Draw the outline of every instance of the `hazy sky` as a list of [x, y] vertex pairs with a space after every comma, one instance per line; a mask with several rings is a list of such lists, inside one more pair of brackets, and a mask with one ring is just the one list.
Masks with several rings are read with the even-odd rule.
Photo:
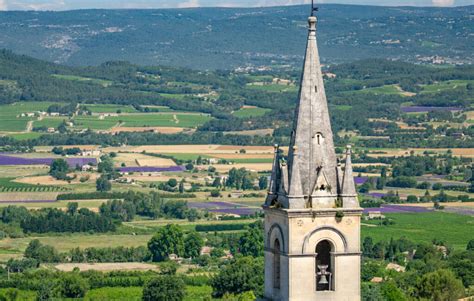
[[[225, 7], [250, 7], [284, 5], [291, 5], [309, 3], [311, 0], [212, 0], [0, 0], [0, 10], [63, 10], [93, 8], [175, 8], [216, 6]], [[318, 3], [335, 3], [358, 4], [382, 5], [401, 6], [399, 5], [416, 6], [451, 6], [474, 5], [474, 0], [317, 0]]]

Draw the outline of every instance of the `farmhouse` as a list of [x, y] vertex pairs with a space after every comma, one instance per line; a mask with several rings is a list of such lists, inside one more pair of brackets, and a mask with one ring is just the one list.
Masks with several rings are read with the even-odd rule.
[[101, 156], [101, 153], [103, 153], [99, 150], [82, 150], [81, 154], [79, 155], [86, 157], [96, 157]]

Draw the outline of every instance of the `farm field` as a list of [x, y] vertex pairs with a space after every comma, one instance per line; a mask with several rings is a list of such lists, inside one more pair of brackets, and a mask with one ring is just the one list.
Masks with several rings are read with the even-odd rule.
[[[141, 287], [104, 287], [102, 288], [97, 288], [89, 290], [86, 295], [82, 300], [87, 301], [103, 300], [120, 301], [141, 301], [143, 288]], [[210, 286], [186, 286], [186, 294], [183, 301], [210, 300], [218, 300], [211, 297], [212, 289]], [[24, 301], [36, 301], [36, 291], [17, 290], [18, 294], [16, 299]], [[8, 289], [0, 289], [0, 293], [5, 294], [10, 290]]]
[[359, 93], [370, 93], [378, 95], [378, 94], [395, 95], [399, 95], [404, 96], [404, 92], [398, 87], [395, 85], [384, 85], [384, 86], [369, 88], [358, 90]]
[[89, 82], [95, 84], [102, 85], [100, 86], [106, 87], [112, 85], [113, 83], [112, 81], [96, 78], [92, 78], [79, 76], [71, 75], [67, 75], [53, 74], [52, 76], [59, 79], [74, 81]]
[[464, 90], [469, 83], [472, 84], [474, 83], [474, 80], [449, 80], [451, 81], [447, 81], [437, 82], [432, 84], [426, 85], [422, 85], [422, 89], [421, 93], [437, 93], [443, 91], [456, 89], [460, 89]]
[[221, 154], [237, 154], [244, 149], [246, 154], [273, 154], [274, 150], [274, 146], [244, 146], [222, 145], [214, 145], [211, 144], [207, 145], [150, 145], [138, 146], [114, 147], [107, 147], [102, 150], [107, 153], [121, 151], [139, 153], [145, 151], [145, 152], [169, 154], [198, 154], [202, 155]]
[[118, 110], [122, 113], [137, 113], [137, 111], [133, 106], [129, 105], [120, 105], [92, 104], [84, 104], [85, 107], [93, 113], [117, 113]]
[[124, 166], [128, 167], [147, 166], [157, 166], [155, 167], [163, 166], [167, 167], [176, 165], [173, 160], [145, 155], [146, 154], [126, 153], [117, 153], [117, 155], [114, 159], [114, 163], [116, 167]]
[[245, 106], [240, 109], [234, 112], [233, 113], [233, 114], [235, 117], [244, 118], [261, 116], [265, 115], [268, 112], [272, 110], [268, 109], [251, 106]]
[[362, 226], [362, 237], [370, 236], [376, 241], [382, 240], [387, 241], [391, 238], [398, 239], [396, 238], [405, 237], [414, 242], [423, 242], [430, 243], [435, 238], [444, 242], [458, 250], [464, 250], [469, 240], [472, 239], [472, 233], [474, 233], [474, 218], [470, 216], [461, 215], [449, 213], [435, 212], [427, 213], [404, 213], [384, 214], [389, 218], [394, 219], [394, 225], [382, 226], [377, 225], [377, 221], [363, 221], [364, 224], [369, 223], [377, 226]]
[[0, 255], [2, 252], [13, 253], [23, 253], [29, 242], [34, 239], [39, 239], [41, 243], [51, 245], [58, 249], [61, 252], [65, 252], [77, 247], [84, 248], [95, 247], [99, 248], [116, 247], [122, 246], [127, 247], [145, 246], [151, 237], [153, 235], [117, 235], [97, 234], [93, 235], [83, 234], [67, 234], [69, 235], [57, 236], [28, 237], [22, 238], [7, 238], [0, 241]]
[[123, 115], [116, 118], [123, 122], [123, 126], [132, 127], [164, 127], [169, 126], [176, 127], [189, 128], [193, 128], [201, 125], [211, 119], [210, 115], [202, 114], [182, 114], [159, 113], [154, 114], [150, 113], [148, 114], [143, 114]]
[[435, 149], [429, 148], [419, 148], [397, 149], [393, 149], [377, 148], [379, 149], [372, 148], [368, 148], [369, 153], [368, 155], [372, 157], [383, 157], [402, 156], [409, 155], [412, 150], [415, 155], [421, 155], [425, 152], [440, 154], [445, 154], [449, 151], [451, 151], [453, 156], [458, 156], [474, 158], [474, 149], [470, 148], [453, 148], [449, 149], [445, 148], [439, 148]]
[[112, 134], [123, 132], [148, 132], [152, 131], [156, 133], [167, 134], [173, 134], [180, 133], [187, 130], [188, 131], [192, 131], [192, 130], [184, 128], [174, 127], [132, 127], [118, 126], [110, 129], [109, 132]]
[[0, 132], [21, 132], [26, 130], [28, 122], [34, 120], [34, 117], [19, 117], [23, 113], [32, 113], [40, 111], [46, 111], [48, 107], [55, 103], [49, 102], [20, 102], [7, 105], [0, 105]]
[[283, 92], [297, 92], [298, 88], [298, 87], [294, 85], [274, 84], [272, 84], [251, 83], [246, 86], [249, 89], [259, 90], [262, 91], [278, 93]]
[[74, 270], [74, 268], [78, 268], [82, 271], [87, 271], [91, 270], [100, 271], [139, 271], [158, 270], [158, 266], [152, 264], [142, 263], [64, 263], [53, 266], [54, 268], [62, 271], [70, 272]]
[[[379, 194], [386, 194], [390, 191], [394, 192], [398, 192], [399, 196], [403, 198], [409, 195], [415, 195], [419, 197], [423, 196], [427, 190], [423, 189], [409, 188], [389, 187], [385, 187], [385, 189], [383, 190], [371, 190], [370, 193]], [[473, 198], [474, 197], [474, 193], [471, 193], [456, 191], [445, 190], [444, 192], [448, 195], [453, 196], [463, 195], [467, 195], [471, 198]], [[429, 189], [431, 190], [428, 190], [431, 195], [435, 195], [439, 193], [439, 191], [433, 190]]]

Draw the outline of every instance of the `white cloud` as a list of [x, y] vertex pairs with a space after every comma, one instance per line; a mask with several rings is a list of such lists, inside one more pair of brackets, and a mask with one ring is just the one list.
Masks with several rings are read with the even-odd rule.
[[8, 10], [7, 9], [7, 1], [5, 0], [0, 0], [0, 11]]
[[177, 5], [178, 8], [192, 8], [199, 7], [200, 5], [199, 0], [191, 0], [184, 2]]
[[33, 10], [37, 11], [42, 10], [40, 11], [47, 10], [63, 10], [67, 7], [66, 6], [65, 0], [54, 0], [32, 1], [24, 1], [20, 0], [22, 1], [17, 1], [11, 3], [14, 8], [14, 9], [27, 10]]
[[432, 0], [432, 2], [433, 6], [437, 6], [444, 7], [453, 6], [455, 1], [453, 0]]

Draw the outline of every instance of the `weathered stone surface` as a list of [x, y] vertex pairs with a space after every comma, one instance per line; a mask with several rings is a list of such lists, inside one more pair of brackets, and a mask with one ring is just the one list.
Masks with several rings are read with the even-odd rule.
[[[359, 207], [352, 171], [351, 150], [347, 148], [344, 172], [336, 158], [328, 109], [316, 40], [316, 17], [312, 16], [309, 19], [309, 33], [305, 61], [288, 158], [288, 163], [283, 160], [277, 147], [275, 151], [275, 156], [268, 194], [264, 207], [265, 214], [265, 297], [269, 300], [334, 300], [360, 300], [360, 219], [362, 211]], [[326, 265], [330, 284], [317, 285], [321, 278], [321, 267]], [[316, 253], [317, 246], [323, 246], [318, 249], [321, 254]]]

